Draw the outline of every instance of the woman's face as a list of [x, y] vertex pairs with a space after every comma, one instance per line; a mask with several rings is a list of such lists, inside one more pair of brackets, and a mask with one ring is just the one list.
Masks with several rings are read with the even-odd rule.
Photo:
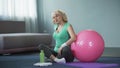
[[59, 24], [62, 20], [62, 16], [58, 13], [54, 13], [52, 17], [54, 23]]

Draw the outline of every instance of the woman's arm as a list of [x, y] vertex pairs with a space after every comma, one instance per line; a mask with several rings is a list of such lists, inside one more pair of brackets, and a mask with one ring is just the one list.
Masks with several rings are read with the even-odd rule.
[[68, 28], [68, 32], [70, 36], [70, 38], [66, 43], [65, 41], [66, 45], [71, 45], [76, 39], [76, 35], [72, 26], [71, 24]]
[[71, 45], [76, 39], [76, 35], [73, 29], [72, 25], [71, 24], [68, 28], [68, 32], [70, 36], [70, 38], [67, 42], [63, 43], [59, 49], [58, 53], [61, 54], [61, 52], [62, 48], [68, 45]]

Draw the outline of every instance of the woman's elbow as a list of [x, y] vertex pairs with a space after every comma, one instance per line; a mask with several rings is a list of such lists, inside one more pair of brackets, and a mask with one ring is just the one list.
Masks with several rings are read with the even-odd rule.
[[75, 35], [73, 38], [73, 41], [76, 41], [77, 37]]

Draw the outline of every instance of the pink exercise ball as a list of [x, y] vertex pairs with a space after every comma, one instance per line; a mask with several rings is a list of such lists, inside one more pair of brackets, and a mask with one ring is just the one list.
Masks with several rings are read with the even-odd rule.
[[84, 62], [93, 62], [97, 60], [102, 54], [104, 50], [104, 41], [101, 35], [97, 32], [93, 30], [84, 30], [80, 32], [79, 32], [77, 36], [77, 40], [71, 44], [71, 49], [73, 53], [73, 54], [79, 61]]

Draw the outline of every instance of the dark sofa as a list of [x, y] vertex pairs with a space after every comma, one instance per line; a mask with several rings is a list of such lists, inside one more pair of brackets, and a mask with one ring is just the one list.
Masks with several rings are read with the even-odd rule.
[[38, 49], [38, 45], [41, 44], [51, 45], [52, 40], [52, 36], [50, 34], [46, 33], [25, 33], [25, 22], [23, 21], [0, 21], [0, 54], [13, 53], [23, 52], [28, 51], [37, 51]]

